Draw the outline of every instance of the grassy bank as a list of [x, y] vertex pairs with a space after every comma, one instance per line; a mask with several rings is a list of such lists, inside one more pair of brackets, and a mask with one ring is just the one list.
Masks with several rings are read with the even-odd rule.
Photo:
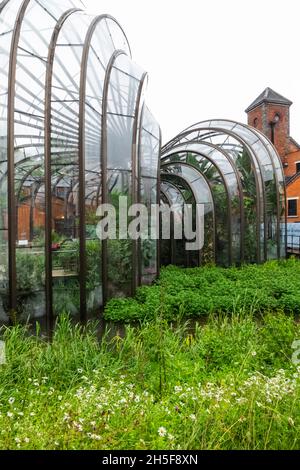
[[248, 265], [241, 268], [224, 269], [217, 267], [211, 267], [188, 269], [183, 269], [171, 266], [162, 271], [160, 278], [154, 286], [139, 288], [135, 299], [115, 299], [110, 301], [106, 307], [105, 314], [106, 319], [114, 321], [151, 320], [158, 314], [170, 320], [178, 318], [194, 318], [205, 317], [211, 313], [219, 313], [230, 314], [241, 311], [258, 314], [276, 310], [296, 315], [300, 314], [300, 261], [293, 259], [287, 261], [271, 262], [261, 265]]
[[66, 318], [62, 317], [56, 329], [53, 341], [50, 345], [41, 337], [31, 337], [23, 327], [16, 327], [2, 331], [6, 342], [7, 364], [0, 366], [0, 449], [300, 449], [300, 369], [292, 362], [293, 342], [300, 337], [300, 328], [293, 318], [282, 313], [266, 314], [258, 322], [251, 313], [244, 314], [243, 309], [229, 316], [209, 317], [205, 326], [196, 326], [192, 332], [187, 325], [174, 328], [159, 318], [136, 329], [128, 326], [124, 339], [117, 335], [111, 340], [108, 335], [100, 344], [93, 324], [86, 329], [72, 326]]

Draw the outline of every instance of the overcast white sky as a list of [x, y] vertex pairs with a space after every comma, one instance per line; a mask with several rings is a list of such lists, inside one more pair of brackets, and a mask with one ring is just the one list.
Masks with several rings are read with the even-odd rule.
[[147, 104], [161, 125], [164, 143], [177, 133], [193, 123], [210, 118], [228, 118], [246, 122], [244, 109], [268, 86], [294, 102], [291, 109], [291, 135], [300, 142], [300, 36], [299, 32], [300, 18], [299, 0], [132, 0], [83, 0], [89, 10], [95, 13], [109, 13], [119, 21], [125, 30], [131, 46], [134, 61], [143, 67], [149, 74], [149, 84], [147, 98]]

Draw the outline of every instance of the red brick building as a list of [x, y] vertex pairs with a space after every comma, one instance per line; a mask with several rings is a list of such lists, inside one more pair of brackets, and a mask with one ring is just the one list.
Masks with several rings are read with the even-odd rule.
[[286, 179], [287, 189], [288, 222], [300, 222], [300, 146], [290, 135], [290, 108], [293, 103], [270, 88], [266, 88], [254, 101], [246, 110], [249, 125], [255, 127], [261, 131], [272, 141], [278, 152], [281, 158]]

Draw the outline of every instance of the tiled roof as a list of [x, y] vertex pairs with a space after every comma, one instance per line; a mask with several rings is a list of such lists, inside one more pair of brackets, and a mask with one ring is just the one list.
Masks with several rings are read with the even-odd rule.
[[286, 98], [279, 94], [270, 88], [268, 86], [253, 102], [246, 110], [245, 112], [247, 113], [261, 104], [265, 102], [268, 103], [272, 103], [286, 105], [291, 106], [292, 102]]

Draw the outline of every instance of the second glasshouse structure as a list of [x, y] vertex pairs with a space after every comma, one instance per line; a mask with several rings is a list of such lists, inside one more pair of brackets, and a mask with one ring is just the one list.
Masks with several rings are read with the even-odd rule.
[[[106, 302], [111, 298], [133, 295], [138, 285], [153, 283], [158, 274], [160, 265], [200, 266], [204, 264], [239, 265], [245, 262], [257, 262], [284, 257], [286, 249], [285, 218], [285, 190], [281, 161], [273, 146], [263, 134], [245, 125], [225, 120], [201, 122], [179, 134], [162, 148], [160, 128], [144, 101], [148, 75], [132, 61], [129, 43], [123, 30], [115, 19], [108, 15], [92, 16], [85, 11], [82, 2], [75, 0], [5, 0], [0, 5], [0, 210], [0, 324], [17, 320], [38, 320], [50, 329], [57, 315], [65, 311], [81, 322], [98, 316]], [[110, 203], [118, 214], [120, 196], [128, 198], [129, 204], [160, 205], [160, 216], [153, 220], [158, 233], [164, 213], [170, 212], [172, 220], [170, 239], [132, 239], [124, 238], [100, 240], [96, 228], [100, 218], [98, 207]], [[204, 245], [197, 251], [186, 251], [184, 238], [174, 238], [175, 226], [183, 217], [182, 208], [186, 203], [195, 208], [197, 204], [204, 208]]]
[[204, 204], [204, 247], [197, 253], [189, 252], [184, 249], [185, 240], [161, 241], [162, 260], [164, 264], [174, 264], [190, 266], [206, 263], [215, 263], [225, 266], [265, 261], [286, 256], [286, 215], [285, 206], [286, 202], [284, 176], [280, 157], [271, 143], [261, 132], [246, 125], [226, 120], [212, 120], [196, 124], [179, 134], [162, 148], [161, 165], [161, 192], [164, 205], [174, 204], [179, 208], [176, 217], [182, 217], [181, 206], [185, 203]]

